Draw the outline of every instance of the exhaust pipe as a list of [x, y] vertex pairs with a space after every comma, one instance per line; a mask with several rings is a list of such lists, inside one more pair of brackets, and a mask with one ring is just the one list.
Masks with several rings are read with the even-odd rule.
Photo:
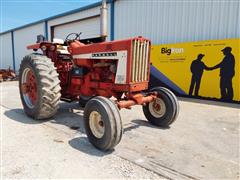
[[100, 36], [102, 37], [103, 41], [105, 41], [107, 36], [107, 0], [102, 0], [102, 5], [100, 15]]

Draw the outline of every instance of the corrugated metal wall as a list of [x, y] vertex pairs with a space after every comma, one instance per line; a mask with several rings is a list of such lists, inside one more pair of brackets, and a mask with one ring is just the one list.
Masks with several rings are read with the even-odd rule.
[[17, 71], [18, 71], [23, 57], [28, 54], [33, 53], [33, 51], [26, 48], [28, 45], [36, 43], [37, 37], [37, 35], [42, 34], [44, 35], [44, 23], [40, 23], [38, 24], [14, 31], [14, 38], [15, 56], [15, 66]]
[[9, 67], [10, 66], [13, 70], [13, 58], [12, 54], [13, 56], [12, 49], [12, 43], [11, 32], [4, 34], [0, 36], [0, 69], [5, 69]]
[[115, 3], [115, 39], [120, 39], [140, 35], [151, 39], [153, 44], [168, 43], [205, 40], [211, 39], [240, 38], [240, 28], [239, 26], [240, 22], [239, 17], [240, 5], [240, 1], [213, 1], [209, 0], [201, 1], [180, 1], [142, 0], [144, 1], [136, 0], [117, 0]]

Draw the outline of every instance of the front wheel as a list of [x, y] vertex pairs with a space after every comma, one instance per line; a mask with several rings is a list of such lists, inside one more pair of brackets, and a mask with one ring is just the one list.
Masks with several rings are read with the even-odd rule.
[[169, 90], [165, 88], [161, 87], [158, 87], [151, 90], [157, 92], [157, 97], [154, 101], [147, 104], [143, 106], [143, 111], [145, 116], [150, 123], [157, 126], [162, 127], [167, 127], [175, 121], [178, 115], [179, 111], [179, 104], [177, 99], [175, 95]]
[[122, 123], [119, 111], [116, 105], [110, 100], [104, 97], [98, 96], [89, 100], [84, 110], [84, 122], [86, 133], [90, 142], [97, 148], [105, 151], [113, 149], [120, 141], [122, 136], [123, 131], [122, 130]]

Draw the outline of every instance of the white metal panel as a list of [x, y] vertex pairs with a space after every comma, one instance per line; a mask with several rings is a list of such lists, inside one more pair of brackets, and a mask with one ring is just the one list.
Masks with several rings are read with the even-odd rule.
[[[71, 26], [75, 24], [69, 23], [69, 22], [77, 21], [80, 20], [95, 16], [100, 16], [100, 10], [101, 6], [99, 6], [94, 8], [93, 8], [76, 13], [68, 15], [54, 19], [48, 21], [48, 27], [49, 41], [51, 38], [51, 27], [67, 23], [68, 23], [70, 24], [66, 24], [65, 29], [69, 29], [73, 30], [70, 32], [77, 32], [78, 29], [75, 29]], [[107, 4], [108, 10], [108, 32], [109, 36], [107, 38], [109, 41], [110, 33], [110, 6], [111, 5]], [[95, 21], [96, 24], [94, 25], [98, 34], [98, 35], [94, 37], [99, 37], [100, 33], [100, 22], [97, 22]], [[83, 34], [82, 33], [82, 37], [90, 38]], [[90, 28], [93, 27], [92, 24]], [[87, 27], [83, 28], [86, 29], [87, 29]], [[90, 30], [92, 31], [91, 28]], [[64, 38], [66, 37], [61, 37]]]
[[93, 8], [86, 10], [82, 11], [72, 14], [64, 16], [54, 19], [48, 21], [48, 25], [51, 26], [53, 26], [65, 23], [74, 21], [86, 18], [93, 16], [100, 15], [100, 6], [98, 7]]
[[13, 63], [12, 48], [12, 44], [11, 33], [8, 33], [0, 35], [0, 69], [4, 69], [9, 68], [10, 65], [11, 69], [13, 69]]
[[141, 1], [120, 0], [115, 2], [115, 39], [121, 39], [140, 35], [148, 38], [152, 40], [153, 44], [182, 42], [212, 39], [237, 38], [240, 37], [239, 19], [240, 5], [240, 1], [215, 1], [211, 0], [193, 1], [157, 1], [155, 0]]
[[75, 32], [80, 33], [78, 32], [82, 32], [81, 38], [83, 39], [90, 38], [99, 37], [100, 33], [100, 16], [95, 17], [82, 20], [62, 25], [61, 25], [54, 27], [54, 38], [56, 38], [65, 39], [68, 34]]
[[37, 35], [41, 34], [44, 35], [44, 23], [40, 23], [38, 24], [21, 29], [20, 30], [14, 31], [14, 38], [15, 56], [15, 62], [16, 70], [19, 70], [19, 66], [23, 57], [28, 54], [32, 53], [34, 51], [30, 50], [27, 50], [26, 46], [32, 44], [36, 43], [37, 37]]

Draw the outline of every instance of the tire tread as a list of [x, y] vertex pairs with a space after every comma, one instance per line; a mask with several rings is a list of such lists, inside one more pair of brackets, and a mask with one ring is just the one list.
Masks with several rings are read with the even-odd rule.
[[34, 118], [39, 120], [42, 119], [46, 119], [52, 117], [57, 111], [59, 107], [59, 103], [61, 95], [60, 91], [61, 91], [59, 76], [57, 72], [53, 62], [47, 57], [43, 55], [39, 54], [31, 54], [26, 56], [25, 56], [22, 61], [20, 67], [20, 74], [21, 76], [21, 71], [23, 71], [26, 66], [31, 67], [35, 74], [39, 78], [36, 78], [38, 86], [39, 86], [38, 90], [40, 90], [41, 97], [42, 98], [38, 100], [39, 102], [39, 106], [33, 111], [35, 112], [29, 112], [29, 110], [26, 110], [27, 106], [24, 106], [25, 112], [30, 116]]

